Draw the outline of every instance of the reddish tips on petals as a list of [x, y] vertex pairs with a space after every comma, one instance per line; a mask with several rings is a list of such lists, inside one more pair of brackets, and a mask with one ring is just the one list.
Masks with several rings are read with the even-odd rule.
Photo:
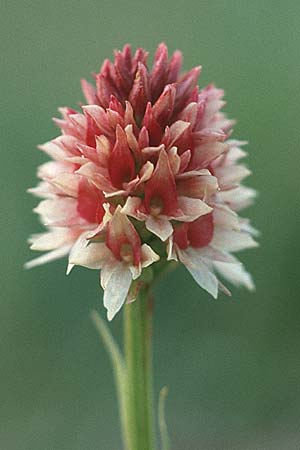
[[113, 95], [111, 95], [109, 105], [109, 109], [117, 113], [122, 117], [124, 117], [124, 109], [120, 101]]
[[154, 116], [153, 109], [150, 102], [148, 102], [146, 109], [146, 110], [143, 121], [143, 126], [145, 126], [149, 134], [149, 142], [151, 146], [155, 146], [160, 144], [162, 137], [162, 129], [160, 125], [157, 121]]
[[147, 128], [144, 126], [143, 126], [139, 134], [138, 141], [138, 143], [141, 149], [149, 146], [150, 142], [149, 138], [149, 134]]
[[199, 76], [201, 71], [201, 66], [194, 68], [184, 75], [182, 79], [178, 82], [177, 86], [176, 105], [176, 109], [175, 107], [176, 112], [180, 111], [185, 105], [187, 101], [195, 101], [195, 98], [190, 98], [194, 90], [197, 86]]
[[214, 231], [213, 214], [211, 213], [200, 217], [195, 221], [190, 223], [189, 225], [187, 234], [190, 245], [195, 248], [201, 248], [206, 246], [212, 241]]
[[153, 115], [156, 121], [160, 124], [164, 125], [168, 122], [172, 115], [174, 106], [176, 93], [176, 89], [174, 85], [167, 85], [162, 93], [158, 99], [155, 103], [153, 107]]
[[93, 118], [89, 113], [86, 113], [87, 122], [86, 139], [86, 144], [91, 147], [95, 147], [96, 146], [96, 142], [95, 139], [97, 135], [101, 134], [101, 132]]
[[135, 112], [135, 117], [141, 119], [145, 111], [146, 105], [150, 97], [150, 89], [148, 72], [146, 68], [143, 63], [139, 62], [138, 67], [130, 94], [129, 95], [129, 100]]
[[135, 173], [135, 162], [131, 152], [128, 145], [125, 131], [117, 124], [116, 133], [116, 142], [114, 147], [109, 157], [108, 164], [108, 168], [110, 179], [113, 185], [118, 188], [122, 188], [124, 183], [131, 181], [134, 177]]
[[179, 50], [175, 51], [170, 60], [169, 64], [168, 73], [168, 77], [167, 81], [168, 83], [172, 83], [176, 82], [179, 76], [182, 64], [182, 54]]
[[96, 76], [97, 95], [99, 99], [100, 105], [104, 108], [108, 108], [111, 96], [112, 95], [114, 95], [119, 98], [120, 96], [118, 91], [116, 87], [110, 82], [109, 78], [100, 73], [100, 74]]
[[168, 55], [168, 51], [167, 46], [162, 42], [158, 47], [155, 54], [153, 66], [151, 74], [151, 88], [152, 98], [154, 102], [161, 93], [167, 80]]
[[160, 152], [159, 158], [155, 169], [151, 178], [145, 185], [145, 205], [147, 212], [155, 216], [160, 215], [172, 215], [178, 208], [176, 186], [174, 176], [171, 169], [166, 151], [163, 148]]
[[131, 71], [134, 76], [138, 66], [139, 61], [140, 62], [147, 67], [147, 64], [148, 52], [142, 48], [138, 48], [136, 51], [132, 61], [132, 67]]
[[89, 182], [86, 178], [81, 178], [79, 183], [78, 190], [78, 197], [77, 210], [80, 216], [86, 220], [91, 223], [101, 223], [104, 215], [104, 211], [103, 204], [105, 199], [103, 193]]
[[115, 60], [116, 80], [117, 84], [120, 90], [126, 92], [127, 94], [130, 90], [132, 85], [131, 69], [130, 60], [130, 54], [122, 52], [118, 51], [115, 56]]

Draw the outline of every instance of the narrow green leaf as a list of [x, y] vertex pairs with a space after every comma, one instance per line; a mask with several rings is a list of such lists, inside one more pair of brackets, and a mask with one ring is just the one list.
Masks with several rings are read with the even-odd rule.
[[168, 394], [168, 389], [166, 386], [161, 389], [159, 396], [158, 411], [158, 422], [161, 440], [161, 444], [162, 446], [161, 450], [170, 450], [170, 441], [167, 429], [167, 427], [165, 419], [165, 408], [166, 398]]
[[96, 310], [91, 310], [90, 316], [105, 346], [112, 363], [117, 389], [121, 421], [125, 447], [129, 441], [128, 433], [130, 432], [129, 426], [126, 419], [127, 419], [126, 405], [128, 393], [127, 384], [126, 365], [122, 354], [109, 328], [106, 323], [98, 313]]
[[108, 327], [105, 322], [96, 310], [92, 310], [90, 315], [93, 322], [98, 332], [103, 341], [107, 351], [110, 357], [114, 369], [118, 375], [120, 377], [125, 369], [125, 365], [123, 357], [119, 348]]

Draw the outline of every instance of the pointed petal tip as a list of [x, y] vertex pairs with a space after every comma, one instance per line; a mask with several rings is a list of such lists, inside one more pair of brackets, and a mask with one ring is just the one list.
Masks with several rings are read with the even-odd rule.
[[70, 262], [69, 261], [66, 271], [66, 275], [68, 276], [74, 267], [76, 265], [74, 264]]
[[109, 310], [107, 312], [107, 318], [109, 322], [110, 320], [110, 323], [115, 316], [116, 314], [116, 312], [111, 312], [113, 311]]

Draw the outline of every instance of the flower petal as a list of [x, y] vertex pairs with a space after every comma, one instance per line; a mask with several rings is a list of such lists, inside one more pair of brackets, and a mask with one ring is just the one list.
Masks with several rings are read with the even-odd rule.
[[189, 177], [179, 178], [177, 181], [177, 189], [178, 195], [195, 198], [202, 198], [200, 199], [210, 198], [211, 195], [217, 192], [218, 186], [217, 178], [211, 175], [196, 175]]
[[158, 236], [162, 241], [166, 241], [171, 235], [173, 231], [173, 228], [169, 220], [165, 218], [161, 217], [157, 217], [149, 216], [146, 220], [145, 225], [146, 223], [146, 228], [151, 232]]
[[219, 283], [215, 275], [209, 269], [198, 254], [190, 248], [183, 251], [179, 250], [179, 256], [180, 260], [185, 266], [198, 284], [215, 298], [217, 298], [218, 294], [218, 287]]
[[60, 247], [32, 260], [25, 263], [24, 266], [26, 269], [30, 269], [37, 266], [59, 259], [65, 256], [69, 253], [71, 247], [72, 246], [68, 245], [66, 246]]
[[123, 212], [120, 205], [119, 205], [107, 225], [106, 242], [107, 247], [111, 250], [117, 260], [129, 262], [133, 265], [138, 266], [141, 260], [141, 256], [140, 252], [141, 248], [141, 240], [134, 226]]
[[136, 197], [131, 197], [129, 196], [126, 201], [125, 204], [122, 209], [122, 213], [134, 218], [138, 220], [145, 220], [147, 216], [144, 214], [140, 213], [139, 208], [140, 208], [142, 204], [142, 200], [140, 198]]
[[233, 210], [238, 211], [245, 208], [249, 206], [253, 203], [254, 198], [257, 196], [257, 192], [254, 189], [241, 185], [235, 188], [218, 192], [216, 195], [217, 200], [225, 203], [229, 205]]
[[107, 317], [110, 322], [121, 308], [125, 301], [129, 291], [132, 280], [132, 276], [129, 268], [122, 264], [117, 264], [114, 268], [111, 273], [108, 280], [106, 280], [103, 300], [105, 308], [107, 309]]
[[72, 267], [76, 265], [86, 267], [92, 269], [99, 269], [103, 267], [108, 261], [112, 261], [114, 259], [110, 251], [104, 243], [98, 242], [90, 242], [87, 238], [88, 232], [81, 235], [73, 246], [69, 256], [69, 264], [67, 274], [71, 271]]
[[82, 218], [81, 221], [77, 211], [77, 203], [74, 198], [62, 197], [58, 197], [53, 199], [48, 199], [41, 201], [34, 211], [40, 215], [44, 225], [55, 226], [66, 226], [77, 225], [81, 223], [84, 224], [85, 222]]
[[192, 169], [204, 168], [212, 161], [228, 150], [228, 145], [224, 143], [220, 142], [208, 142], [197, 147], [194, 152], [192, 158], [190, 165]]
[[80, 167], [76, 172], [78, 174], [86, 177], [99, 189], [106, 192], [112, 192], [116, 190], [112, 185], [109, 179], [108, 171], [104, 169], [91, 162], [89, 162]]
[[228, 206], [224, 205], [216, 204], [215, 203], [213, 212], [214, 224], [223, 228], [231, 230], [235, 230], [239, 231], [241, 227], [240, 228], [240, 223], [237, 214], [231, 209]]
[[[148, 213], [156, 215], [161, 214], [169, 215], [177, 209], [177, 197], [176, 186], [174, 176], [170, 167], [169, 160], [166, 152], [163, 148], [160, 152], [158, 161], [155, 169], [149, 181], [145, 185], [145, 206]], [[159, 210], [157, 214], [155, 210]]]
[[79, 183], [77, 197], [78, 197], [77, 210], [80, 216], [86, 220], [91, 223], [101, 223], [105, 212], [103, 206], [104, 201], [105, 201], [103, 193], [98, 189], [91, 183], [85, 178], [83, 176]]
[[74, 173], [61, 173], [51, 181], [54, 185], [58, 187], [67, 195], [76, 198], [77, 196], [78, 189], [80, 178], [81, 177]]
[[206, 203], [199, 199], [191, 198], [182, 196], [178, 198], [178, 204], [180, 212], [179, 214], [174, 216], [174, 219], [181, 221], [191, 222], [195, 220], [199, 217], [207, 214], [211, 212], [212, 208], [206, 204]]
[[178, 120], [171, 125], [169, 130], [170, 136], [169, 140], [166, 144], [169, 148], [177, 144], [175, 143], [180, 139], [187, 129], [191, 126], [190, 122], [185, 122], [181, 120]]
[[98, 99], [96, 93], [96, 91], [93, 85], [92, 85], [84, 79], [81, 80], [81, 85], [83, 93], [88, 103], [89, 104], [94, 105], [98, 103]]
[[220, 188], [223, 189], [230, 187], [235, 186], [248, 176], [251, 175], [251, 171], [243, 165], [233, 165], [235, 166], [219, 167], [215, 169], [215, 174], [219, 181]]
[[142, 268], [145, 268], [149, 266], [153, 263], [158, 261], [160, 258], [160, 256], [154, 252], [150, 246], [146, 244], [143, 244], [141, 248], [141, 256]]
[[176, 93], [176, 89], [174, 85], [168, 84], [164, 89], [162, 93], [158, 99], [155, 103], [153, 107], [153, 114], [156, 120], [161, 124], [165, 124], [170, 118], [173, 112], [174, 104]]
[[252, 291], [255, 289], [255, 286], [252, 278], [250, 274], [245, 270], [243, 266], [240, 262], [236, 263], [230, 263], [218, 261], [213, 263], [217, 270], [222, 276], [233, 284], [237, 286], [243, 286]]
[[249, 233], [241, 231], [232, 230], [228, 230], [215, 226], [215, 232], [213, 238], [211, 242], [211, 246], [221, 250], [232, 252], [238, 251], [249, 248], [253, 248], [258, 246], [257, 242], [253, 239]]
[[31, 236], [29, 240], [31, 243], [30, 249], [34, 250], [45, 251], [52, 250], [59, 247], [63, 246], [67, 244], [72, 244], [76, 239], [81, 230], [79, 229], [76, 230], [67, 228], [55, 228], [50, 231], [45, 233], [44, 233]]
[[128, 145], [125, 131], [118, 125], [116, 129], [116, 142], [108, 161], [108, 169], [111, 181], [114, 186], [118, 188], [123, 188], [123, 183], [128, 182], [134, 178], [135, 172], [135, 164], [134, 159]]

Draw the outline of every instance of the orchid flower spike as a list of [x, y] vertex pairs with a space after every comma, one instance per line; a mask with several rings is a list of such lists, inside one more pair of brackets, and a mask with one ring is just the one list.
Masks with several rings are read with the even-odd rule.
[[198, 284], [216, 298], [220, 290], [230, 293], [217, 276], [235, 284], [254, 289], [253, 281], [233, 252], [257, 246], [253, 236], [255, 232], [247, 220], [239, 217], [238, 212], [250, 204], [256, 192], [240, 183], [251, 173], [239, 160], [247, 155], [241, 148], [245, 142], [230, 139], [233, 123], [220, 111], [223, 106], [223, 91], [212, 85], [200, 89], [197, 85], [201, 67], [196, 67], [186, 73], [181, 73], [182, 55], [178, 50], [169, 59], [166, 44], [160, 44], [156, 51], [152, 68], [147, 65], [147, 52], [140, 47], [133, 56], [129, 45], [115, 54], [114, 63], [106, 59], [99, 73], [95, 75], [95, 86], [82, 79], [82, 87], [86, 102], [79, 111], [69, 108], [60, 108], [62, 118], [54, 120], [61, 131], [61, 135], [39, 147], [53, 159], [40, 166], [37, 174], [41, 181], [38, 186], [28, 191], [43, 199], [35, 209], [47, 231], [30, 237], [31, 249], [47, 252], [26, 264], [28, 268], [68, 255], [68, 272], [76, 265], [101, 270], [101, 285], [104, 290], [104, 303], [110, 321], [126, 300], [132, 281], [140, 277], [145, 267], [174, 260], [183, 263]]

